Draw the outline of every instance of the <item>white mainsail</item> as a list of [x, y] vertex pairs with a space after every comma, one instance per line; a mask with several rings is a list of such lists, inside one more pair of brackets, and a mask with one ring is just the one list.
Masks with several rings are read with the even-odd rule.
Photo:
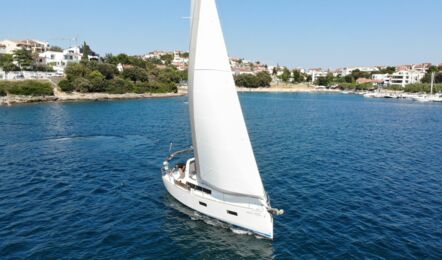
[[192, 19], [189, 74], [189, 102], [194, 151], [198, 175], [205, 184], [226, 193], [250, 196], [265, 199], [265, 193], [248, 134], [235, 86], [216, 5], [215, 0], [192, 0]]

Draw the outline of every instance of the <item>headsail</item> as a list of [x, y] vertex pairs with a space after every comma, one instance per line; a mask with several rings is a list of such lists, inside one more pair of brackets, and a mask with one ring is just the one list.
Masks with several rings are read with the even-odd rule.
[[204, 183], [227, 193], [251, 196], [265, 199], [265, 193], [248, 134], [235, 86], [216, 5], [215, 0], [193, 0], [191, 44], [190, 49], [189, 80], [189, 101], [193, 143], [199, 177]]

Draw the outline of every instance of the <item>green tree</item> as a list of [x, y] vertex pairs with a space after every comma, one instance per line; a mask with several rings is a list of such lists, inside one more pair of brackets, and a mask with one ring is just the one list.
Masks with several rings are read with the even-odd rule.
[[19, 71], [20, 69], [19, 67], [14, 64], [14, 62], [13, 55], [9, 54], [3, 54], [1, 55], [0, 56], [0, 68], [1, 68], [6, 72], [15, 71]]
[[180, 72], [177, 69], [170, 67], [167, 68], [162, 70], [159, 70], [159, 72], [157, 76], [157, 80], [158, 80], [161, 82], [168, 83], [172, 83], [176, 84], [181, 82], [182, 78], [182, 76]]
[[356, 81], [355, 80], [353, 76], [351, 75], [346, 75], [344, 78], [344, 82], [348, 83], [352, 83]]
[[19, 50], [15, 50], [14, 53], [13, 57], [14, 59], [18, 64], [21, 69], [29, 69], [33, 63], [33, 57], [31, 51], [24, 49], [17, 49]]
[[49, 51], [60, 52], [64, 51], [63, 50], [61, 47], [57, 46], [51, 46], [49, 49]]
[[69, 80], [65, 79], [61, 80], [58, 84], [59, 87], [62, 91], [67, 92], [71, 92], [75, 90], [75, 88], [71, 83]]
[[259, 87], [259, 82], [257, 77], [251, 74], [241, 74], [235, 76], [235, 82], [236, 86], [241, 87], [251, 88], [255, 88]]
[[290, 80], [291, 74], [290, 70], [288, 68], [284, 67], [282, 75], [280, 77], [283, 82], [288, 82]]
[[88, 79], [80, 77], [77, 78], [76, 78], [72, 81], [72, 85], [74, 89], [78, 92], [87, 93], [92, 89], [92, 85], [90, 81]]
[[333, 75], [332, 73], [328, 73], [327, 76], [323, 77], [322, 75], [322, 77], [318, 77], [317, 81], [317, 85], [322, 86], [329, 86], [333, 83], [334, 79]]
[[275, 76], [278, 74], [278, 70], [277, 67], [273, 67], [272, 71], [272, 75]]
[[90, 81], [91, 85], [89, 91], [90, 92], [101, 92], [105, 91], [106, 85], [105, 77], [98, 71], [96, 70], [97, 71], [92, 71], [88, 76], [88, 80]]
[[84, 42], [83, 45], [82, 49], [82, 53], [83, 55], [81, 60], [82, 62], [86, 62], [86, 64], [89, 60], [89, 55], [91, 55], [91, 50], [89, 44], [88, 46], [86, 42]]
[[304, 81], [304, 77], [300, 71], [298, 70], [293, 70], [293, 81], [291, 82], [295, 83], [299, 83]]
[[180, 52], [180, 57], [185, 58], [189, 58], [189, 52], [182, 52], [181, 54]]
[[134, 67], [130, 68], [126, 68], [123, 72], [122, 74], [123, 78], [131, 80], [135, 82], [139, 81], [144, 82], [145, 82], [149, 80], [149, 77], [147, 71], [138, 67]]
[[271, 76], [267, 71], [263, 71], [256, 74], [257, 81], [258, 87], [270, 87], [272, 81], [272, 77]]
[[116, 74], [118, 74], [118, 70], [116, 66], [112, 64], [104, 63], [99, 63], [97, 67], [97, 70], [108, 80], [113, 79]]
[[431, 66], [430, 66], [427, 72], [430, 73], [434, 72], [438, 72], [438, 67], [437, 67], [433, 65]]
[[358, 69], [357, 69], [353, 71], [352, 72], [351, 74], [355, 80], [359, 79], [360, 78], [370, 78], [371, 76], [371, 74], [367, 72], [363, 72]]
[[431, 74], [434, 73], [435, 73], [434, 83], [442, 83], [442, 72], [430, 72], [430, 71], [425, 74], [425, 75], [421, 80], [422, 83], [431, 83]]
[[65, 69], [65, 73], [67, 77], [68, 80], [72, 81], [77, 78], [82, 77], [86, 77], [91, 71], [88, 67], [83, 64], [79, 63], [71, 63], [70, 65], [69, 63]]
[[380, 73], [385, 74], [392, 74], [396, 72], [396, 68], [392, 66], [389, 66], [384, 69], [380, 71], [382, 72]]
[[160, 59], [165, 62], [164, 63], [164, 64], [169, 65], [171, 64], [174, 59], [174, 58], [173, 54], [166, 54], [161, 56], [160, 55]]

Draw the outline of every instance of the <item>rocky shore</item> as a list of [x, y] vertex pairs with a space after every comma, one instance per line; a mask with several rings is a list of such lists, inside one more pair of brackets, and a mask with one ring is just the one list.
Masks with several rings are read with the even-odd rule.
[[130, 93], [122, 94], [93, 93], [66, 93], [58, 91], [54, 91], [54, 96], [29, 96], [9, 95], [4, 97], [0, 97], [0, 105], [10, 105], [27, 103], [46, 102], [52, 102], [87, 101], [110, 100], [139, 99], [154, 98], [161, 98], [176, 97], [185, 95], [185, 93], [172, 93], [150, 94], [151, 93], [141, 94]]

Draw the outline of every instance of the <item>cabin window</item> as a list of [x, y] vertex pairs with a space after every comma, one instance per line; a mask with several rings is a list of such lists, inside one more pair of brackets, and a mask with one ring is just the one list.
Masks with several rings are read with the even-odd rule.
[[205, 193], [210, 195], [212, 193], [211, 190], [201, 187], [197, 185], [195, 185], [191, 183], [187, 183], [189, 187], [195, 190], [197, 190]]
[[199, 202], [200, 205], [206, 207], [207, 207], [207, 204], [203, 202]]
[[238, 213], [233, 211], [227, 210], [227, 213], [231, 215], [238, 216]]

